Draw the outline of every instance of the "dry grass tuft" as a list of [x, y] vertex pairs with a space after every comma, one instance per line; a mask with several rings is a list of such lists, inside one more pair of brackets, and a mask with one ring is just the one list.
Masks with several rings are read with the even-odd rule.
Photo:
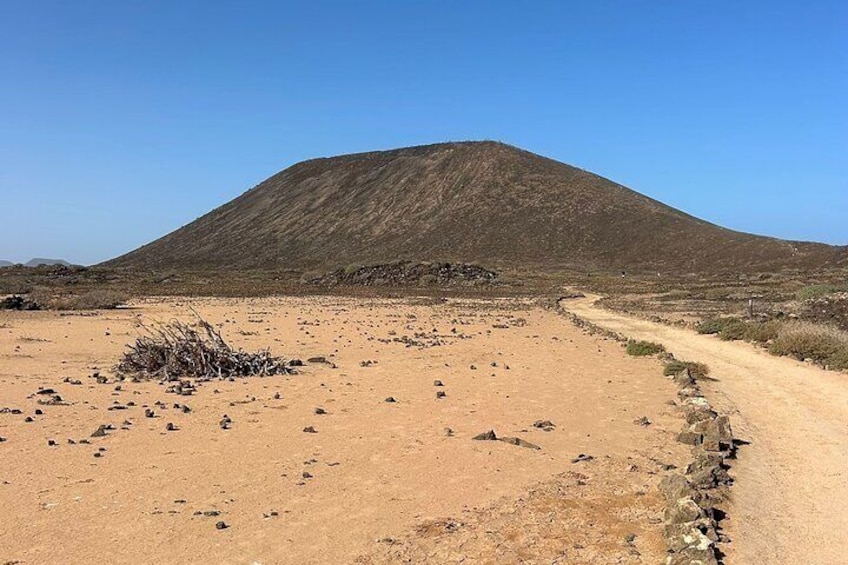
[[699, 379], [707, 377], [710, 372], [709, 367], [703, 363], [677, 360], [673, 360], [665, 364], [663, 374], [666, 376], [674, 376], [687, 371], [692, 378]]
[[799, 321], [785, 324], [780, 330], [776, 338], [769, 347], [770, 352], [777, 355], [789, 356], [799, 360], [809, 359], [820, 364], [839, 370], [848, 369], [848, 333], [835, 327]]
[[32, 303], [37, 304], [40, 309], [57, 310], [87, 310], [114, 309], [127, 303], [128, 298], [126, 294], [107, 289], [95, 289], [78, 294], [68, 295], [59, 295], [46, 288], [38, 288], [29, 293], [28, 298]]

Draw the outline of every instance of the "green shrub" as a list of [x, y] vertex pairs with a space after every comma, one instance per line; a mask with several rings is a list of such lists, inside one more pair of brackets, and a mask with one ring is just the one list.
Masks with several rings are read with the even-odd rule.
[[712, 335], [717, 334], [720, 332], [728, 318], [713, 318], [702, 321], [698, 324], [696, 328], [697, 333], [701, 334]]
[[769, 320], [762, 322], [752, 322], [747, 324], [744, 339], [758, 343], [766, 343], [777, 339], [781, 328], [785, 325], [785, 322], [778, 320]]
[[663, 373], [666, 376], [672, 376], [677, 375], [687, 370], [692, 377], [696, 379], [705, 377], [709, 375], [709, 367], [703, 363], [691, 362], [687, 361], [673, 360], [665, 365]]
[[648, 356], [657, 354], [666, 350], [661, 344], [645, 341], [639, 341], [631, 340], [627, 342], [626, 353], [633, 356]]
[[728, 341], [744, 339], [748, 326], [744, 320], [732, 318], [726, 323], [718, 334], [720, 339]]
[[727, 340], [738, 340], [744, 338], [747, 325], [743, 320], [733, 317], [727, 317], [725, 318], [717, 318], [705, 320], [698, 325], [696, 329], [698, 333], [711, 335], [716, 334], [722, 339]]
[[841, 289], [832, 285], [820, 284], [806, 286], [800, 289], [796, 293], [796, 299], [802, 301], [822, 297], [837, 292]]
[[848, 333], [831, 326], [820, 325], [807, 322], [794, 322], [783, 327], [774, 341], [769, 348], [770, 352], [777, 355], [789, 356], [799, 360], [810, 359], [818, 363], [830, 366], [834, 368], [848, 368]]

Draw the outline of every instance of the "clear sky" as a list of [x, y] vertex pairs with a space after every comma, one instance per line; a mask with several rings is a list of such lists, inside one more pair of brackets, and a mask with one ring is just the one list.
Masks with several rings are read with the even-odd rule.
[[451, 140], [497, 139], [596, 172], [690, 213], [731, 228], [788, 238], [848, 244], [848, 4], [845, 0], [712, 2], [676, 1], [369, 1], [235, 2], [163, 0], [0, 0], [0, 259], [24, 261], [33, 256], [57, 257], [88, 264], [119, 255], [195, 219], [287, 166], [306, 158]]

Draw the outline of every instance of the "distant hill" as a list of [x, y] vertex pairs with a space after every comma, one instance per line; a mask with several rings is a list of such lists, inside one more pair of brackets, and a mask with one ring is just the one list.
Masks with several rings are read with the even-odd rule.
[[8, 261], [2, 260], [0, 260], [0, 267], [12, 266], [15, 264], [13, 263]]
[[71, 264], [63, 260], [53, 259], [38, 258], [34, 258], [23, 265], [29, 267], [46, 266], [70, 266]]
[[106, 262], [105, 266], [170, 269], [325, 269], [360, 263], [370, 264], [401, 259], [459, 261], [494, 267], [681, 270], [685, 271], [760, 270], [787, 267], [811, 268], [846, 263], [848, 248], [781, 240], [728, 230], [672, 208], [598, 175], [497, 142], [456, 142], [310, 160], [295, 165], [275, 175], [239, 197], [183, 227], [128, 254]]

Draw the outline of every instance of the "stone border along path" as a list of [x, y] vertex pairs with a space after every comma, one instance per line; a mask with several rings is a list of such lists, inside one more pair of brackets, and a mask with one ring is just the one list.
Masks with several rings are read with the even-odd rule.
[[[672, 377], [679, 388], [678, 395], [685, 420], [684, 426], [678, 437], [678, 441], [692, 446], [693, 459], [687, 466], [685, 473], [671, 472], [662, 479], [659, 488], [666, 501], [664, 532], [668, 553], [665, 565], [718, 565], [721, 561], [722, 553], [716, 544], [725, 540], [719, 532], [719, 520], [725, 514], [715, 506], [727, 498], [732, 479], [728, 474], [728, 459], [734, 458], [736, 448], [728, 417], [717, 413], [704, 396], [697, 382], [686, 369]], [[625, 343], [629, 340], [618, 333], [604, 329], [562, 308], [557, 299], [557, 311], [586, 333], [601, 336]], [[675, 357], [667, 352], [665, 360], [670, 362]]]

